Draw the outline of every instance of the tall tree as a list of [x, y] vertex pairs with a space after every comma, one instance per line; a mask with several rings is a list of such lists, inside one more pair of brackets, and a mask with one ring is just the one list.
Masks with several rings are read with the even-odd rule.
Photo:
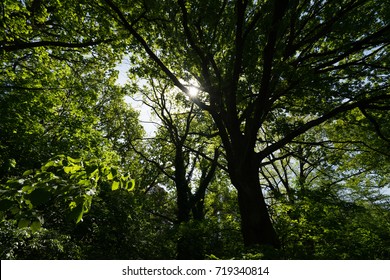
[[[386, 2], [353, 0], [340, 2], [328, 1], [211, 1], [207, 2], [182, 0], [139, 3], [138, 9], [129, 16], [126, 5], [112, 0], [104, 0], [119, 26], [127, 31], [144, 51], [144, 57], [137, 53], [137, 61], [143, 69], [158, 69], [166, 74], [177, 87], [189, 96], [189, 89], [182, 81], [197, 80], [203, 94], [190, 99], [211, 115], [218, 129], [226, 154], [230, 178], [237, 189], [245, 244], [249, 246], [258, 244], [278, 247], [279, 242], [271, 223], [259, 180], [259, 168], [264, 159], [310, 129], [327, 121], [338, 117], [355, 108], [366, 110], [386, 110], [390, 97], [388, 93], [388, 54], [390, 29], [388, 16], [385, 10]], [[286, 116], [281, 124], [283, 128], [268, 141], [263, 141], [265, 136], [262, 129], [266, 124], [276, 121], [276, 116]], [[148, 64], [151, 59], [155, 64]], [[292, 114], [295, 118], [289, 120]]]
[[219, 154], [219, 143], [213, 139], [213, 126], [211, 120], [206, 118], [197, 107], [178, 91], [173, 89], [164, 81], [164, 77], [158, 79], [154, 77], [149, 80], [149, 86], [140, 87], [136, 84], [134, 92], [144, 94], [144, 104], [149, 107], [157, 118], [159, 127], [154, 137], [146, 139], [149, 152], [141, 151], [134, 146], [135, 150], [147, 161], [155, 166], [165, 178], [167, 188], [172, 185], [176, 195], [177, 215], [175, 220], [178, 227], [185, 228], [178, 239], [177, 250], [177, 258], [182, 259], [203, 259], [204, 255], [202, 238], [196, 228], [192, 230], [190, 225], [202, 222], [205, 214], [204, 203], [207, 189], [213, 179], [217, 169]]
[[[84, 15], [80, 23], [75, 23], [73, 17], [40, 17], [43, 23], [58, 22], [66, 29], [53, 29], [57, 24], [45, 24], [57, 37], [39, 30], [29, 31], [25, 34], [17, 34], [23, 40], [7, 35], [15, 32], [10, 26], [0, 48], [3, 52], [41, 46], [83, 47], [111, 41], [113, 46], [125, 48], [130, 54], [134, 63], [133, 71], [138, 71], [139, 76], [163, 72], [184, 94], [189, 95], [189, 88], [183, 83], [195, 80], [203, 93], [191, 99], [196, 105], [210, 114], [217, 128], [225, 151], [230, 178], [237, 191], [245, 244], [249, 246], [258, 244], [278, 247], [279, 242], [270, 220], [259, 179], [259, 168], [264, 159], [314, 127], [336, 118], [356, 108], [362, 110], [365, 119], [369, 120], [383, 137], [384, 130], [375, 118], [385, 114], [389, 107], [389, 41], [390, 29], [387, 9], [388, 1], [357, 0], [331, 1], [286, 0], [260, 1], [241, 0], [233, 1], [125, 1], [103, 0], [97, 3], [82, 2], [74, 6], [67, 0], [65, 6], [76, 15]], [[280, 129], [270, 137], [264, 133], [264, 127], [271, 123], [279, 123]], [[48, 8], [58, 5], [50, 2], [45, 8], [52, 15], [56, 11]], [[19, 1], [18, 7], [27, 2]], [[63, 39], [68, 39], [71, 43], [64, 43]]]

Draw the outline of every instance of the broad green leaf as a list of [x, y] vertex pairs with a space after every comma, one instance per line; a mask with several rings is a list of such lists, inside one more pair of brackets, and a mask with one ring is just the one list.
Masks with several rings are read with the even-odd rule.
[[20, 221], [19, 219], [18, 226], [20, 228], [28, 227], [30, 223], [30, 221], [26, 219], [21, 219]]
[[84, 179], [81, 180], [77, 183], [80, 185], [86, 186], [90, 186], [91, 184], [90, 180]]
[[48, 162], [43, 166], [42, 166], [41, 170], [44, 171], [45, 171], [49, 169], [49, 167], [56, 166], [56, 162], [54, 161], [50, 161]]
[[74, 173], [81, 169], [82, 167], [78, 165], [73, 165], [75, 166], [68, 166], [64, 167], [64, 171], [69, 174], [70, 173]]
[[114, 175], [110, 172], [107, 176], [107, 179], [111, 181], [112, 180], [114, 179]]
[[120, 184], [119, 183], [118, 181], [113, 181], [112, 185], [111, 189], [112, 187], [112, 191], [114, 191], [118, 189], [119, 189]]
[[31, 223], [30, 228], [31, 228], [33, 232], [35, 232], [41, 229], [41, 225], [42, 226], [40, 221], [36, 220], [38, 221], [35, 221]]

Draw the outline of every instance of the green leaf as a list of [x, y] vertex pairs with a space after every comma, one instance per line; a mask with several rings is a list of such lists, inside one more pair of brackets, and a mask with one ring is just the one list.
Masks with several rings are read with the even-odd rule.
[[23, 176], [27, 176], [32, 174], [33, 172], [33, 170], [28, 170], [24, 172], [23, 175]]
[[16, 166], [16, 160], [12, 158], [10, 160], [9, 158], [9, 163], [10, 167], [15, 168]]
[[78, 165], [73, 165], [75, 166], [68, 166], [64, 167], [64, 169], [65, 173], [69, 174], [70, 173], [74, 173], [81, 169], [82, 167]]
[[49, 169], [49, 167], [56, 166], [56, 162], [54, 161], [50, 161], [48, 162], [43, 166], [42, 166], [41, 170], [43, 171], [47, 171], [45, 170]]
[[83, 208], [83, 204], [81, 203], [72, 209], [68, 217], [71, 220], [76, 221], [74, 222], [79, 223], [82, 219], [84, 212]]
[[111, 173], [110, 172], [107, 176], [108, 181], [109, 180], [113, 180], [114, 179], [114, 175]]
[[118, 189], [119, 189], [119, 187], [120, 185], [118, 181], [114, 181], [112, 184], [112, 191], [114, 191]]
[[28, 227], [30, 223], [30, 221], [26, 219], [21, 219], [20, 221], [19, 219], [18, 226], [20, 228]]
[[135, 179], [131, 179], [131, 180], [126, 182], [126, 184], [125, 188], [127, 191], [131, 191], [134, 190], [135, 186]]
[[35, 232], [41, 229], [41, 222], [37, 220], [31, 223], [33, 224], [30, 225], [30, 229], [31, 228], [33, 232]]
[[76, 164], [81, 162], [81, 159], [75, 159], [69, 156], [67, 156], [67, 159], [68, 161]]
[[90, 180], [85, 179], [81, 179], [78, 183], [80, 185], [86, 186], [90, 186], [91, 184]]
[[38, 206], [47, 203], [51, 198], [51, 194], [49, 191], [42, 189], [35, 189], [35, 190], [31, 192], [28, 196], [31, 202], [34, 206]]

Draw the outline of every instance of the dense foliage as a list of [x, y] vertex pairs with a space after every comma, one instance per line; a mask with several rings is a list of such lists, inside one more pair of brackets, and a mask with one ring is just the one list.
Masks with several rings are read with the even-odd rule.
[[[390, 259], [390, 131], [389, 58], [390, 34], [389, 1], [357, 0], [334, 1], [280, 0], [264, 1], [238, 0], [204, 1], [166, 0], [139, 1], [3, 0], [0, 5], [0, 256], [4, 259], [247, 259], [267, 258], [288, 259]], [[144, 131], [138, 112], [125, 102], [131, 96], [153, 115], [148, 121], [154, 124], [155, 131]], [[118, 82], [118, 67], [128, 61], [127, 80]]]

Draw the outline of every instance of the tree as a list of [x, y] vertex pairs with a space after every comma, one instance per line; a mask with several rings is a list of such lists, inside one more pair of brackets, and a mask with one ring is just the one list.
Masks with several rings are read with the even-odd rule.
[[[56, 2], [43, 4], [39, 1], [13, 2], [4, 0], [1, 6], [2, 18], [1, 41], [0, 116], [0, 151], [1, 219], [16, 220], [20, 227], [30, 226], [36, 231], [48, 220], [54, 219], [58, 222], [67, 215], [73, 222], [80, 222], [83, 215], [90, 208], [92, 199], [101, 185], [110, 182], [113, 189], [123, 187], [130, 189], [134, 184], [122, 169], [118, 169], [118, 156], [112, 148], [114, 141], [108, 128], [107, 122], [115, 123], [108, 116], [109, 108], [123, 106], [123, 91], [116, 86], [117, 72], [112, 70], [117, 55], [107, 52], [104, 46], [98, 46], [94, 43], [80, 44], [63, 43], [60, 49], [56, 32], [64, 33], [62, 38], [66, 41], [65, 33], [72, 36], [67, 21], [50, 11], [55, 5], [59, 5], [59, 11], [64, 13], [67, 8]], [[134, 134], [138, 133], [136, 116], [130, 108], [126, 107], [118, 113], [129, 123], [127, 130], [133, 122]], [[51, 40], [52, 44], [35, 44], [40, 40], [47, 42]], [[7, 49], [9, 40], [15, 44], [11, 49]], [[26, 43], [28, 39], [34, 38], [32, 44]], [[44, 211], [51, 207], [54, 212]], [[77, 13], [77, 7], [71, 11]], [[99, 58], [94, 57], [100, 52]]]
[[[385, 115], [389, 107], [389, 58], [388, 54], [390, 26], [387, 11], [388, 1], [352, 0], [338, 1], [252, 1], [248, 0], [226, 1], [122, 1], [106, 0], [91, 4], [83, 2], [74, 6], [67, 1], [65, 7], [82, 17], [82, 22], [74, 22], [74, 18], [53, 16], [49, 20], [41, 19], [44, 24], [54, 20], [67, 31], [57, 37], [37, 30], [18, 35], [23, 42], [7, 35], [0, 48], [4, 52], [40, 46], [75, 47], [88, 47], [109, 42], [116, 48], [120, 48], [129, 53], [133, 62], [133, 72], [138, 71], [138, 76], [165, 74], [175, 86], [188, 96], [190, 90], [184, 84], [195, 80], [202, 93], [190, 98], [196, 105], [210, 115], [216, 126], [223, 145], [230, 179], [237, 190], [244, 241], [247, 246], [264, 245], [279, 247], [279, 241], [270, 219], [259, 177], [259, 170], [264, 160], [316, 126], [341, 117], [351, 110], [358, 109], [363, 113], [362, 121], [367, 120], [375, 127], [375, 131], [387, 139], [387, 128], [383, 128], [378, 119], [388, 119]], [[56, 4], [49, 2], [44, 8], [54, 15]], [[272, 126], [276, 129], [272, 135], [266, 133], [266, 128]], [[43, 26], [57, 34], [59, 29], [53, 29], [51, 24]], [[65, 14], [63, 7], [59, 7], [59, 14]], [[7, 28], [10, 34], [16, 33], [12, 28]]]
[[[249, 246], [258, 244], [279, 247], [279, 242], [271, 223], [259, 180], [259, 169], [263, 160], [309, 130], [325, 122], [341, 116], [345, 113], [356, 108], [366, 110], [387, 110], [390, 97], [388, 93], [388, 39], [390, 31], [389, 19], [385, 12], [385, 2], [352, 0], [335, 3], [330, 1], [236, 1], [208, 2], [166, 1], [139, 3], [138, 9], [129, 15], [127, 6], [110, 0], [105, 0], [119, 26], [129, 33], [144, 52], [144, 57], [137, 51], [137, 61], [144, 70], [164, 72], [174, 85], [188, 95], [190, 90], [181, 81], [197, 80], [203, 94], [190, 99], [213, 118], [226, 153], [229, 174], [233, 184], [237, 189], [245, 244]], [[280, 130], [265, 143], [262, 128], [268, 123], [276, 122], [276, 116], [285, 117]], [[292, 114], [295, 118], [288, 121]]]
[[211, 183], [217, 170], [219, 154], [219, 144], [212, 139], [212, 126], [202, 113], [195, 108], [193, 104], [180, 93], [174, 91], [164, 82], [164, 78], [150, 77], [150, 87], [145, 86], [141, 88], [135, 84], [132, 91], [144, 95], [144, 104], [149, 107], [158, 119], [159, 127], [154, 138], [147, 138], [146, 149], [152, 150], [146, 153], [144, 147], [142, 151], [137, 147], [133, 145], [134, 150], [147, 161], [155, 166], [166, 179], [161, 184], [170, 191], [172, 183], [176, 197], [177, 213], [175, 221], [179, 229], [182, 228], [177, 245], [177, 259], [204, 259], [204, 254], [202, 237], [197, 224], [203, 222], [205, 213], [204, 204], [207, 189]]
[[263, 188], [268, 190], [266, 198], [271, 209], [270, 213], [281, 241], [281, 257], [291, 259], [387, 259], [390, 247], [387, 241], [388, 214], [389, 198], [386, 194], [389, 186], [388, 142], [379, 135], [375, 134], [374, 127], [371, 132], [365, 122], [353, 122], [351, 119], [361, 116], [355, 109], [345, 116], [348, 120], [345, 124], [342, 118], [330, 124], [322, 125], [299, 137], [280, 151], [268, 157], [268, 162], [264, 162], [261, 171]]

